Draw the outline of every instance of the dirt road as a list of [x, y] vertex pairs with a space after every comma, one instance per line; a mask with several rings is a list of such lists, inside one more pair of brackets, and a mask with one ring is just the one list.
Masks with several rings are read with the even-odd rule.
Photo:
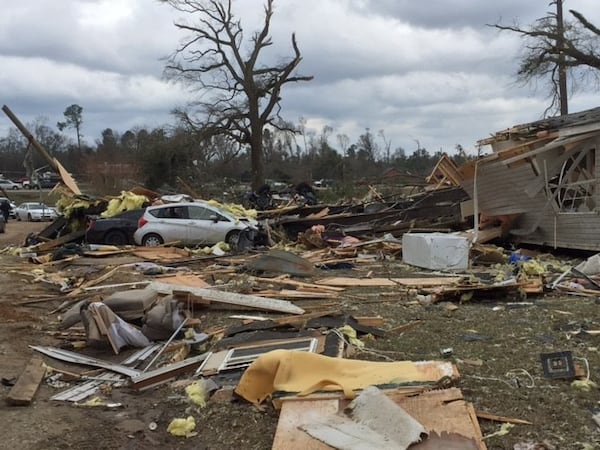
[[34, 222], [18, 221], [14, 219], [10, 219], [6, 225], [5, 233], [0, 234], [0, 248], [13, 245], [18, 246], [23, 246], [26, 238], [30, 233], [38, 232], [48, 226], [49, 222]]

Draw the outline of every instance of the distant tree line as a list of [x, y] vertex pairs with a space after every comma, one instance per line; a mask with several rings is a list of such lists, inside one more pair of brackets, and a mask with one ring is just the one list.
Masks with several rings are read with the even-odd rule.
[[[100, 137], [92, 145], [82, 139], [78, 130], [79, 139], [74, 139], [49, 125], [47, 119], [41, 117], [26, 125], [37, 140], [79, 180], [91, 182], [100, 193], [113, 193], [139, 185], [152, 189], [177, 190], [180, 179], [191, 187], [198, 188], [208, 183], [220, 183], [227, 179], [232, 183], [248, 183], [252, 180], [250, 150], [221, 134], [209, 138], [184, 126], [171, 125], [149, 129], [140, 127], [122, 132], [109, 128], [103, 130]], [[301, 119], [299, 124], [290, 127], [301, 131], [295, 133], [274, 128], [265, 128], [263, 139], [266, 179], [290, 184], [323, 179], [332, 179], [339, 183], [351, 184], [361, 180], [377, 180], [390, 168], [426, 177], [441, 156], [441, 151], [431, 153], [417, 143], [418, 148], [409, 154], [401, 147], [392, 149], [382, 130], [375, 134], [368, 127], [353, 144], [348, 136], [334, 133], [333, 127], [326, 126], [319, 132], [307, 130], [305, 121]], [[24, 164], [28, 150], [28, 142], [17, 130], [11, 128], [6, 136], [0, 137], [0, 172], [11, 178], [20, 178], [25, 174]], [[46, 162], [34, 152], [30, 152], [35, 169], [43, 167]], [[466, 157], [464, 150], [458, 144], [453, 158], [460, 162]]]

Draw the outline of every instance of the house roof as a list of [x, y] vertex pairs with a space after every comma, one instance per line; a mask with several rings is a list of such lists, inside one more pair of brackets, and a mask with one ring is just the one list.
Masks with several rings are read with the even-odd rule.
[[518, 125], [512, 127], [495, 133], [491, 137], [477, 141], [479, 146], [491, 144], [502, 141], [511, 140], [525, 140], [543, 136], [545, 134], [565, 128], [569, 128], [575, 126], [580, 126], [596, 122], [600, 122], [600, 107], [594, 108], [566, 115], [546, 118], [536, 121]]

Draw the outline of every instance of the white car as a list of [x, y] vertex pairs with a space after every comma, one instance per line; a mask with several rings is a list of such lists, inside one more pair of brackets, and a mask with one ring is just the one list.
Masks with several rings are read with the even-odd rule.
[[178, 241], [185, 245], [210, 245], [223, 241], [235, 247], [239, 241], [240, 233], [247, 231], [251, 234], [250, 239], [257, 230], [257, 223], [254, 219], [237, 218], [222, 209], [201, 201], [174, 203], [148, 207], [138, 222], [138, 228], [134, 234], [134, 240], [137, 245], [150, 246], [157, 246], [165, 243]]
[[48, 206], [43, 203], [35, 202], [27, 202], [20, 204], [15, 210], [17, 221], [25, 220], [32, 221], [55, 220], [58, 216], [56, 209]]
[[23, 187], [19, 184], [7, 179], [0, 179], [0, 188], [4, 189], [5, 190], [17, 190], [22, 188]]

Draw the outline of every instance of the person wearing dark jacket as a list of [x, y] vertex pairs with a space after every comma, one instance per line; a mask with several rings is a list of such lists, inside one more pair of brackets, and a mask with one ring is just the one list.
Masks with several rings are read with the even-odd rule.
[[9, 222], [8, 221], [10, 213], [10, 205], [9, 201], [4, 199], [5, 200], [0, 200], [0, 210], [4, 218], [5, 222]]

